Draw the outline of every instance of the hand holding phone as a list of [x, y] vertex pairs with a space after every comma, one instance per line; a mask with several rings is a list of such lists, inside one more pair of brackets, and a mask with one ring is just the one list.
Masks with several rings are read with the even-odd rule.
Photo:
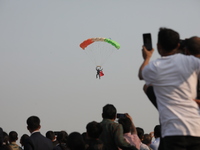
[[143, 43], [147, 50], [152, 50], [152, 44], [151, 33], [144, 33], [143, 36]]
[[126, 117], [126, 115], [122, 113], [117, 113], [117, 118], [121, 118]]

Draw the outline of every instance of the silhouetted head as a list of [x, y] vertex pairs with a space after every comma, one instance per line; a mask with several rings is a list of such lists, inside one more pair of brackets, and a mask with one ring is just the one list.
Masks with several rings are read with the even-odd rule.
[[144, 136], [144, 132], [143, 128], [137, 127], [136, 128], [138, 137], [139, 137], [142, 142]]
[[20, 139], [20, 142], [23, 147], [25, 143], [25, 141], [28, 137], [29, 139], [29, 135], [25, 134], [23, 134]]
[[58, 133], [57, 137], [57, 141], [60, 143], [67, 143], [68, 135], [66, 131], [62, 131]]
[[9, 134], [9, 140], [10, 142], [14, 142], [18, 140], [18, 135], [16, 131], [11, 131]]
[[142, 143], [143, 143], [149, 146], [151, 143], [152, 139], [151, 135], [147, 134], [144, 134], [144, 137]]
[[52, 131], [47, 131], [46, 133], [46, 137], [52, 141], [56, 138], [55, 135], [56, 134]]
[[154, 128], [154, 136], [155, 138], [160, 137], [161, 137], [161, 125], [156, 125]]
[[9, 136], [4, 130], [3, 132], [3, 144], [5, 145], [9, 145]]
[[171, 29], [165, 28], [160, 28], [159, 32], [158, 33], [158, 46], [157, 44], [158, 51], [160, 54], [161, 55], [172, 52], [173, 51], [179, 48], [180, 42], [180, 40], [179, 33]]
[[70, 149], [71, 150], [85, 150], [85, 143], [82, 136], [79, 132], [73, 132], [69, 134], [67, 144]]
[[32, 132], [36, 130], [39, 130], [41, 126], [40, 125], [40, 121], [39, 117], [36, 116], [32, 116], [28, 118], [27, 121], [27, 126], [28, 124], [27, 129], [31, 132]]
[[200, 38], [196, 36], [195, 36], [193, 37], [192, 37], [188, 39], [186, 39], [186, 48], [190, 55], [193, 55], [197, 57], [200, 57]]
[[108, 104], [104, 106], [103, 109], [102, 117], [105, 119], [115, 119], [116, 117], [117, 110], [116, 109], [114, 106], [115, 105], [109, 104]]
[[93, 122], [89, 122], [86, 127], [87, 133], [90, 138], [98, 139], [102, 131], [102, 127], [101, 124], [95, 121], [91, 121]]
[[128, 133], [131, 132], [132, 125], [132, 121], [127, 117], [121, 117], [123, 118], [119, 118], [118, 122], [120, 123], [118, 124], [121, 124], [123, 128], [124, 133]]

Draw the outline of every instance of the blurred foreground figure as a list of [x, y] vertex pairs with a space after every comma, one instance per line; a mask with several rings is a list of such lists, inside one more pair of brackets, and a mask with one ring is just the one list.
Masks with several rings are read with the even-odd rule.
[[161, 125], [161, 133], [163, 140], [164, 150], [200, 150], [200, 121], [199, 108], [198, 104], [193, 100], [196, 99], [197, 91], [196, 92], [198, 78], [200, 77], [200, 60], [192, 56], [188, 56], [184, 54], [179, 53], [179, 35], [176, 31], [169, 29], [165, 28], [161, 28], [158, 34], [158, 42], [157, 47], [159, 54], [162, 56], [156, 60], [149, 63], [149, 62], [154, 50], [149, 51], [143, 46], [143, 55], [144, 61], [141, 66], [139, 70], [139, 78], [145, 80], [147, 85], [151, 85], [153, 86], [156, 98], [156, 103], [158, 108], [160, 121]]

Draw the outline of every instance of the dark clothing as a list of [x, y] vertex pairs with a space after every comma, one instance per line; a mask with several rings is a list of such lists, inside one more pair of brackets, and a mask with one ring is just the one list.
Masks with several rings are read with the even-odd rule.
[[131, 145], [124, 139], [123, 134], [123, 129], [122, 125], [113, 121], [109, 119], [103, 119], [103, 121], [101, 123], [103, 130], [100, 136], [100, 140], [102, 141], [104, 145], [106, 150], [118, 150], [118, 147], [124, 150], [137, 150], [137, 148], [136, 147]]
[[12, 150], [12, 148], [8, 145], [2, 145], [1, 147], [0, 145], [0, 150]]
[[88, 146], [86, 150], [105, 150], [104, 146], [102, 141], [97, 139], [90, 139], [86, 141], [86, 143]]
[[164, 145], [165, 149], [163, 150], [200, 150], [200, 137], [184, 136], [167, 136], [163, 138]]
[[53, 145], [51, 140], [45, 137], [39, 132], [34, 132], [36, 133], [33, 133], [30, 137], [26, 139], [24, 147], [24, 150], [53, 150]]
[[153, 86], [149, 86], [148, 88], [147, 86], [146, 93], [146, 94], [149, 99], [153, 105], [157, 108], [156, 96], [155, 95], [153, 88]]
[[158, 150], [164, 150], [164, 142], [162, 137], [160, 137], [160, 141], [159, 145]]
[[67, 144], [60, 144], [56, 145], [53, 149], [54, 150], [68, 150], [68, 149], [66, 145]]
[[99, 69], [97, 69], [96, 79], [97, 78], [99, 77], [100, 80], [100, 74], [101, 70]]
[[0, 126], [0, 146], [2, 146], [3, 142], [3, 130]]
[[54, 147], [58, 145], [58, 141], [56, 140], [52, 142]]
[[197, 99], [200, 99], [200, 81], [198, 81], [197, 88]]

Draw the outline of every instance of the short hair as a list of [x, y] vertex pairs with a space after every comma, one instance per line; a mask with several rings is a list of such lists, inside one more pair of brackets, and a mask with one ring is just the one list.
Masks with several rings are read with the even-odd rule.
[[60, 131], [57, 136], [57, 141], [60, 143], [67, 143], [68, 135], [69, 134], [65, 131]]
[[70, 149], [71, 150], [85, 150], [85, 144], [84, 140], [82, 136], [79, 132], [73, 132], [69, 134], [67, 144]]
[[9, 134], [8, 136], [7, 132], [3, 131], [3, 143], [5, 143], [5, 145], [9, 145]]
[[55, 139], [55, 133], [52, 131], [47, 131], [46, 133], [46, 137], [51, 140], [51, 141]]
[[157, 137], [161, 137], [161, 125], [156, 125], [154, 128], [154, 136]]
[[196, 56], [194, 55], [199, 55], [200, 53], [200, 38], [196, 36], [194, 36], [190, 38], [185, 40], [186, 42], [186, 47], [190, 54]]
[[167, 52], [170, 52], [177, 47], [180, 42], [180, 38], [179, 33], [171, 29], [165, 28], [160, 28], [158, 34], [158, 44], [160, 44], [162, 48], [163, 49]]
[[22, 146], [24, 146], [26, 139], [29, 138], [29, 135], [25, 134], [23, 134], [20, 139], [20, 142]]
[[9, 133], [9, 141], [13, 142], [18, 140], [18, 135], [16, 131], [12, 131], [10, 132]]
[[99, 138], [100, 135], [102, 131], [102, 127], [101, 124], [95, 121], [91, 121], [93, 122], [89, 122], [86, 126], [87, 133], [90, 138], [94, 138], [95, 139]]
[[144, 136], [144, 132], [143, 128], [137, 127], [136, 128], [138, 137], [142, 140]]
[[35, 116], [30, 116], [27, 120], [27, 124], [29, 129], [33, 130], [33, 131], [38, 129], [40, 126], [40, 121], [39, 117]]
[[115, 107], [113, 106], [115, 105], [109, 104], [108, 104], [104, 106], [103, 109], [102, 117], [105, 119], [115, 119], [117, 111]]
[[127, 117], [121, 117], [123, 118], [119, 118], [118, 122], [120, 123], [118, 124], [121, 124], [123, 128], [124, 133], [129, 133], [131, 130], [132, 125], [132, 121]]
[[144, 137], [142, 143], [146, 144], [147, 145], [151, 144], [152, 139], [151, 135], [148, 134], [144, 134]]

